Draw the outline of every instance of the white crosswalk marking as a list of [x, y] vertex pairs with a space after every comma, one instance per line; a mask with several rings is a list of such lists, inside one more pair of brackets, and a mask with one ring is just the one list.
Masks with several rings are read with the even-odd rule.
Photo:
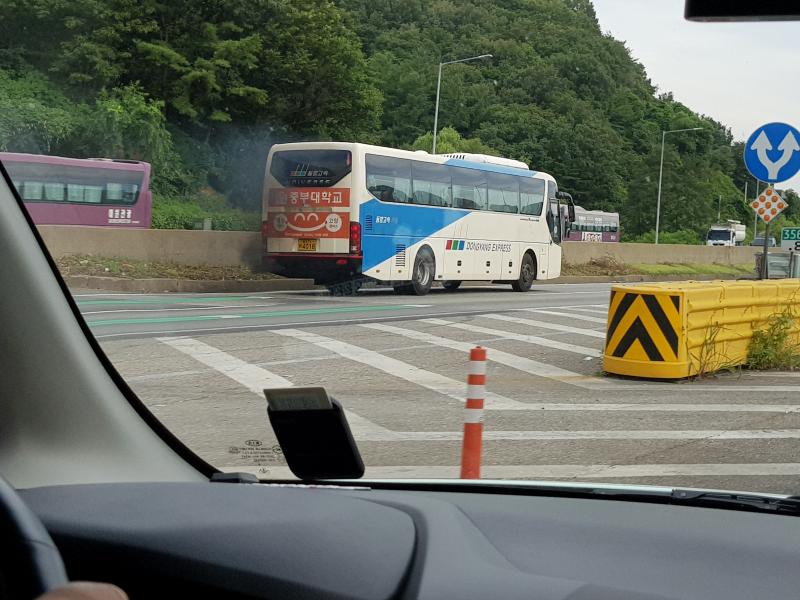
[[293, 385], [290, 381], [281, 376], [246, 362], [203, 342], [192, 338], [166, 337], [157, 340], [188, 355], [200, 363], [212, 368], [239, 383], [255, 393], [262, 394], [264, 388], [272, 388], [289, 387]]
[[504, 314], [482, 314], [481, 317], [514, 323], [528, 326], [567, 332], [596, 338], [605, 339], [605, 332], [590, 329], [580, 328], [570, 326], [524, 318], [516, 317]]
[[[496, 430], [488, 429], [483, 432], [483, 439], [489, 441], [586, 441], [611, 440], [751, 440], [800, 439], [800, 430], [643, 430], [596, 430], [582, 431]], [[460, 441], [463, 437], [463, 431], [391, 431], [382, 428], [358, 433], [358, 440], [366, 442], [399, 442]]]
[[539, 309], [532, 309], [528, 308], [523, 310], [540, 314], [545, 314], [586, 321], [605, 325], [607, 323], [607, 319], [603, 318], [595, 317], [574, 313], [573, 314], [555, 311]]
[[576, 310], [579, 312], [586, 312], [601, 315], [608, 315], [608, 307], [602, 308], [579, 308], [574, 306], [569, 309], [572, 310]]
[[600, 350], [583, 346], [561, 342], [553, 339], [482, 327], [478, 326], [473, 323], [455, 322], [446, 320], [431, 318], [433, 319], [423, 319], [420, 321], [434, 325], [444, 326], [511, 339], [528, 343], [575, 353], [585, 356], [600, 357], [602, 354]]
[[[303, 330], [293, 329], [277, 329], [273, 333], [305, 341], [338, 354], [343, 357], [372, 367], [383, 371], [391, 375], [426, 388], [461, 402], [465, 401], [466, 386], [465, 381], [458, 381], [415, 366], [368, 349]], [[515, 406], [522, 403], [489, 391], [486, 395], [486, 407]]]
[[[555, 380], [587, 389], [619, 389], [621, 385], [595, 377], [588, 376], [498, 350], [491, 347], [487, 359], [502, 364], [526, 373]], [[431, 344], [467, 352], [476, 344], [450, 339], [415, 330], [406, 329], [382, 324], [365, 324], [361, 326], [422, 341], [426, 341]], [[461, 327], [474, 332], [480, 332], [480, 328], [469, 325], [436, 319], [424, 319], [423, 322], [437, 325]], [[488, 405], [487, 407], [496, 410], [527, 410], [527, 403], [512, 401], [499, 405]]]
[[[205, 365], [210, 367], [240, 384], [263, 398], [263, 389], [270, 388], [293, 387], [292, 382], [263, 368], [248, 363], [213, 346], [192, 338], [163, 337], [158, 340], [184, 353]], [[346, 414], [353, 433], [356, 437], [373, 436], [380, 436], [389, 431], [346, 409]]]

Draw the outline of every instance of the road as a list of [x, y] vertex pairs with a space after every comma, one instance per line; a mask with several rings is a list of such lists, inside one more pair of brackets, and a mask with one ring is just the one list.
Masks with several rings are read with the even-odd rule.
[[483, 477], [490, 478], [551, 479], [621, 482], [796, 493], [800, 492], [800, 380], [797, 373], [724, 374], [691, 382], [663, 383], [604, 377], [601, 372], [609, 284], [539, 285], [524, 295], [502, 286], [471, 287], [452, 292], [435, 290], [426, 297], [397, 296], [387, 290], [363, 290], [357, 297], [336, 298], [318, 293], [131, 295], [73, 290], [84, 317], [119, 371], [158, 418], [207, 461], [225, 470], [250, 470], [265, 478], [289, 476], [266, 419], [263, 387], [322, 385], [344, 405], [370, 477], [454, 477], [458, 476], [468, 349], [479, 344], [489, 348]]

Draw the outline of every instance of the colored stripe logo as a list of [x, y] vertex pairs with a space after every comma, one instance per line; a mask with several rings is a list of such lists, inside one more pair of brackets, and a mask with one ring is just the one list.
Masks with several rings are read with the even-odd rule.
[[446, 250], [463, 250], [465, 242], [464, 240], [447, 240], [446, 245]]

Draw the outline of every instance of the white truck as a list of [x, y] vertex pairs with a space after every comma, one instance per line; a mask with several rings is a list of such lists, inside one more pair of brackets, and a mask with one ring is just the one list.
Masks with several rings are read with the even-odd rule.
[[729, 220], [725, 223], [720, 223], [712, 225], [707, 233], [706, 246], [737, 246], [742, 245], [746, 235], [746, 226], [739, 221]]

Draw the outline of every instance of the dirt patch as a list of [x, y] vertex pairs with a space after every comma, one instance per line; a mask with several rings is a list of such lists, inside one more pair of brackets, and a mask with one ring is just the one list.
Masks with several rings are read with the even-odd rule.
[[639, 272], [630, 266], [617, 261], [613, 256], [604, 256], [591, 259], [588, 263], [578, 264], [564, 264], [562, 267], [562, 275], [569, 276], [583, 275], [586, 276], [614, 276], [632, 274], [636, 274]]
[[65, 256], [55, 260], [63, 276], [73, 276], [82, 275], [131, 279], [145, 279], [160, 278], [194, 280], [266, 280], [280, 278], [272, 273], [257, 272], [242, 266], [193, 266], [168, 263], [150, 262], [116, 258], [112, 259], [87, 256]]

